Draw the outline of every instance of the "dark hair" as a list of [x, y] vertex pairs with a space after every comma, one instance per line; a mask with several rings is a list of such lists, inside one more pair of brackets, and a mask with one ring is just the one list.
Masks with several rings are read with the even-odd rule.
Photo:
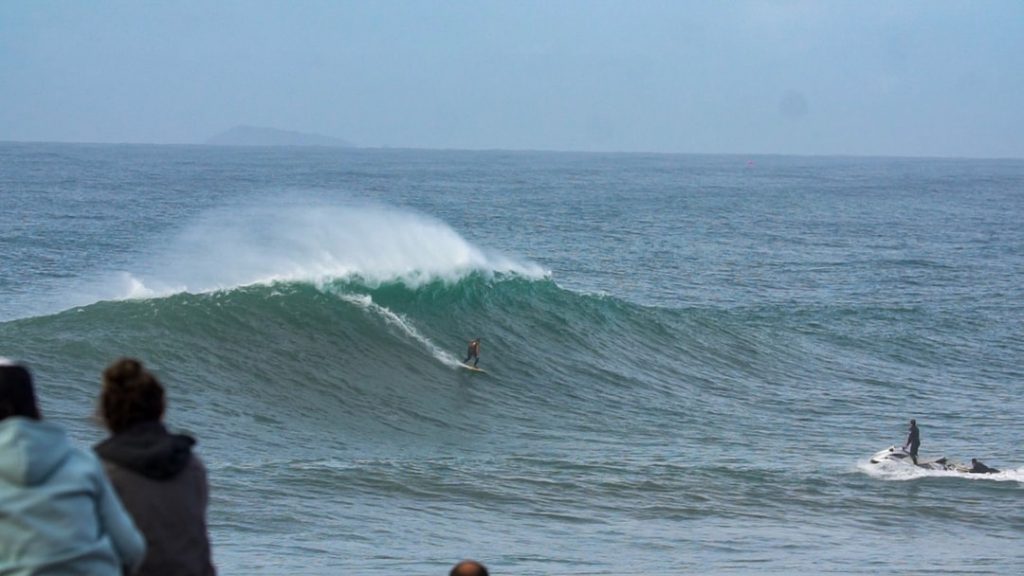
[[454, 566], [449, 573], [449, 576], [489, 576], [487, 568], [482, 564], [473, 560], [463, 560]]
[[20, 416], [37, 420], [41, 419], [30, 372], [26, 367], [0, 360], [0, 421], [10, 417]]
[[103, 373], [103, 385], [100, 401], [101, 414], [108, 428], [116, 434], [142, 422], [160, 421], [165, 409], [165, 396], [164, 389], [154, 375], [145, 369], [140, 361], [130, 358], [121, 358], [108, 366]]

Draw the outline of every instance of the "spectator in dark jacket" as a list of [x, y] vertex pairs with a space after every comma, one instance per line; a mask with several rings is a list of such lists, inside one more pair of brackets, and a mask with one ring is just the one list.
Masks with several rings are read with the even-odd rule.
[[100, 401], [101, 416], [112, 435], [95, 447], [119, 496], [146, 539], [148, 553], [136, 574], [140, 576], [210, 576], [215, 574], [206, 522], [208, 491], [206, 470], [198, 456], [191, 451], [196, 440], [186, 435], [169, 433], [161, 421], [165, 410], [165, 393], [159, 381], [138, 360], [123, 358], [113, 363], [104, 371]]

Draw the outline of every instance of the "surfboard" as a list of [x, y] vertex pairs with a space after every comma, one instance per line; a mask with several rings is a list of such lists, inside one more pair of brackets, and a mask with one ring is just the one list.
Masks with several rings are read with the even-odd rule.
[[485, 370], [466, 364], [459, 363], [461, 367], [470, 371], [487, 374]]

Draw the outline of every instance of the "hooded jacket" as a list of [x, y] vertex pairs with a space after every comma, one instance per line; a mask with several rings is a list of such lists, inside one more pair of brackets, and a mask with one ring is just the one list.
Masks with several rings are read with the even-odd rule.
[[121, 575], [123, 566], [134, 567], [140, 563], [145, 553], [145, 543], [111, 486], [99, 462], [93, 454], [71, 446], [62, 428], [50, 422], [10, 416], [0, 422], [0, 574], [26, 576], [87, 574], [92, 575]]
[[189, 436], [169, 433], [161, 422], [144, 422], [117, 434], [98, 444], [95, 449], [101, 459], [114, 487], [145, 537], [148, 554], [135, 576], [188, 575], [211, 576], [215, 574], [206, 522], [206, 511], [208, 503], [208, 488], [206, 471], [201, 461], [191, 450], [196, 441]]

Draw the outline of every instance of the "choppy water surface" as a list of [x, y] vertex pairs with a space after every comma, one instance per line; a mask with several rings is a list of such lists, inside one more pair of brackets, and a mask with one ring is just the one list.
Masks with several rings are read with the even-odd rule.
[[[213, 495], [210, 523], [218, 566], [225, 574], [443, 573], [462, 556], [482, 559], [498, 574], [617, 574], [622, 572], [748, 574], [1015, 572], [1023, 560], [1020, 500], [1024, 486], [1020, 390], [1024, 375], [1024, 161], [671, 156], [2, 144], [0, 153], [0, 354], [26, 360], [36, 369], [46, 415], [66, 425], [83, 445], [102, 436], [91, 419], [101, 367], [119, 355], [138, 355], [156, 369], [170, 389], [170, 424], [194, 432], [210, 470]], [[924, 454], [983, 460], [1005, 472], [982, 477], [867, 464], [873, 452], [902, 441], [911, 416], [921, 423]], [[468, 338], [482, 336], [484, 376], [457, 368]]]

